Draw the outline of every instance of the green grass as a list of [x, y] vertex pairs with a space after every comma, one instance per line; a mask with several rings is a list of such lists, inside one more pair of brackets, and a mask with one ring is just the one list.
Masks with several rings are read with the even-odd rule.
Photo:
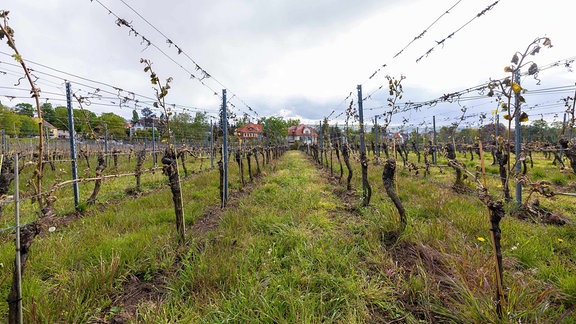
[[[258, 181], [258, 185], [221, 214], [219, 228], [197, 236], [188, 233], [186, 247], [177, 247], [171, 196], [167, 189], [153, 190], [137, 199], [125, 197], [119, 192], [131, 184], [110, 182], [110, 192], [101, 197], [117, 202], [116, 197], [125, 201], [104, 206], [101, 211], [88, 206], [89, 215], [36, 240], [33, 245], [24, 278], [25, 317], [27, 322], [87, 322], [108, 319], [125, 310], [115, 300], [133, 275], [146, 282], [163, 277], [168, 288], [160, 301], [141, 301], [131, 322], [159, 323], [166, 322], [256, 322], [307, 323], [326, 322], [347, 323], [398, 322], [413, 323], [437, 321], [475, 323], [522, 322], [576, 322], [573, 308], [576, 302], [576, 235], [573, 226], [557, 227], [505, 217], [501, 224], [507, 302], [504, 320], [499, 320], [494, 305], [494, 268], [487, 210], [483, 202], [473, 195], [454, 193], [450, 187], [454, 180], [453, 169], [433, 167], [428, 178], [408, 172], [398, 163], [398, 191], [409, 217], [406, 231], [390, 238], [399, 226], [398, 214], [384, 191], [381, 178], [382, 166], [369, 165], [369, 179], [374, 193], [369, 207], [360, 207], [361, 199], [345, 191], [343, 185], [329, 183], [324, 174], [299, 152], [290, 151], [275, 164], [266, 166], [267, 176]], [[186, 221], [188, 226], [219, 204], [217, 171], [192, 175], [183, 182]], [[6, 234], [0, 246], [0, 261], [3, 265], [0, 281], [0, 290], [5, 297], [9, 288], [14, 247]], [[534, 181], [563, 176], [569, 184], [575, 177], [550, 166], [550, 162], [535, 155]], [[540, 198], [542, 205], [574, 220], [574, 204], [570, 197]], [[354, 160], [353, 194], [362, 195], [359, 162]], [[240, 189], [238, 166], [231, 162], [231, 189]], [[498, 196], [499, 178], [488, 176], [489, 191]], [[458, 156], [472, 172], [479, 161]], [[6, 315], [7, 303], [0, 303], [0, 318]], [[555, 184], [559, 190], [570, 191], [565, 185]], [[468, 179], [464, 181], [472, 190], [475, 184]], [[166, 180], [158, 175], [159, 185]], [[346, 208], [341, 197], [347, 197]]]
[[[103, 184], [103, 198], [119, 200], [105, 208], [103, 212], [92, 211], [85, 217], [71, 223], [68, 227], [58, 228], [54, 233], [36, 239], [31, 250], [23, 287], [25, 306], [28, 310], [27, 315], [31, 321], [52, 322], [86, 322], [99, 315], [99, 311], [110, 305], [112, 295], [121, 288], [121, 284], [130, 273], [157, 273], [170, 268], [174, 262], [176, 250], [173, 246], [175, 241], [175, 232], [173, 207], [170, 193], [167, 189], [153, 192], [137, 199], [123, 197], [123, 190], [113, 195], [105, 193], [115, 188], [122, 187], [125, 183], [112, 182]], [[217, 171], [195, 175], [183, 183], [183, 197], [186, 202], [185, 211], [186, 222], [190, 224], [203, 215], [207, 207], [218, 205], [218, 194]], [[12, 242], [6, 241], [0, 248], [0, 261], [4, 266], [0, 282], [3, 295], [7, 295], [11, 278], [11, 265], [14, 253]], [[0, 304], [0, 314], [6, 314], [6, 303]], [[143, 188], [153, 188], [153, 184]]]
[[[330, 191], [330, 187], [307, 162], [297, 157], [298, 153], [290, 152], [277, 167], [278, 171], [267, 177], [262, 185], [243, 201], [239, 208], [224, 214], [221, 227], [215, 234], [215, 241], [200, 252], [192, 252], [185, 261], [181, 274], [172, 287], [178, 293], [167, 302], [168, 312], [187, 322], [203, 321], [214, 322], [234, 321], [247, 322], [253, 321], [276, 322], [317, 322], [326, 321], [363, 322], [371, 318], [367, 308], [376, 303], [385, 304], [391, 292], [384, 287], [384, 279], [378, 276], [371, 277], [361, 271], [358, 264], [363, 262], [363, 256], [366, 252], [361, 243], [365, 238], [347, 235], [347, 228], [340, 225], [350, 221], [336, 210], [338, 202]], [[151, 312], [144, 316], [151, 322], [165, 321], [165, 309], [160, 314]]]

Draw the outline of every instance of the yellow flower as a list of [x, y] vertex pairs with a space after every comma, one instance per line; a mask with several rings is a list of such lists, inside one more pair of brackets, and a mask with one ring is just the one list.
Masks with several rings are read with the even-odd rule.
[[481, 242], [485, 242], [485, 238], [481, 237], [477, 237], [477, 240]]
[[559, 238], [557, 239], [559, 243], [563, 243], [565, 241], [563, 239]]

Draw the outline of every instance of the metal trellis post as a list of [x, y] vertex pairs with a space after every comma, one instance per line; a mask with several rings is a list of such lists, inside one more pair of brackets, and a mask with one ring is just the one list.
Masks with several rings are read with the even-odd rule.
[[14, 156], [14, 191], [15, 213], [15, 248], [16, 252], [15, 257], [16, 276], [17, 294], [17, 318], [18, 323], [23, 323], [22, 300], [22, 280], [21, 257], [20, 252], [21, 248], [20, 239], [20, 213], [19, 209], [20, 207], [19, 184], [19, 163], [18, 156], [17, 152]]
[[224, 182], [223, 185], [224, 204], [226, 204], [228, 197], [228, 131], [227, 110], [226, 89], [222, 89], [222, 121], [221, 121], [223, 132], [223, 145], [222, 149], [223, 169]]
[[319, 126], [319, 161], [321, 165], [323, 162], [323, 154], [322, 156], [323, 148], [323, 134], [322, 121], [320, 121]]
[[109, 164], [108, 157], [109, 150], [108, 141], [108, 130], [107, 123], [104, 123], [105, 139], [105, 162], [107, 166]]
[[[363, 106], [362, 89], [362, 85], [357, 85], [358, 103], [359, 122], [360, 142], [360, 151], [361, 157], [366, 157], [366, 152], [364, 128]], [[366, 184], [367, 180], [365, 174], [362, 171], [363, 194], [365, 198], [367, 194]]]
[[436, 124], [436, 120], [434, 115], [433, 118], [433, 147], [434, 145], [433, 154], [433, 164], [435, 164], [437, 163], [437, 159], [436, 146], [437, 142]]
[[[77, 181], [78, 177], [76, 149], [74, 124], [71, 89], [70, 82], [66, 82], [66, 94], [67, 98], [68, 118], [69, 139], [70, 143], [70, 152], [72, 175], [72, 179]], [[79, 207], [79, 186], [78, 182], [73, 182], [74, 200], [74, 205], [77, 210]]]
[[152, 123], [152, 152], [154, 168], [158, 167], [157, 166], [156, 148], [155, 131], [155, 125], [153, 120]]
[[212, 170], [214, 167], [214, 141], [213, 126], [213, 122], [211, 118], [210, 123], [210, 150], [211, 166]]
[[[521, 107], [521, 103], [516, 93], [515, 98], [516, 113], [515, 118], [515, 148], [516, 166], [516, 170], [517, 174], [521, 174], [521, 165], [520, 161], [521, 149], [521, 143], [522, 139], [521, 134], [521, 125], [520, 121]], [[522, 202], [522, 186], [520, 182], [516, 182], [516, 202], [521, 205]], [[515, 74], [515, 81], [519, 86], [520, 82], [520, 71], [518, 70]]]
[[5, 131], [3, 128], [1, 132], [2, 134], [2, 154], [5, 154], [6, 150], [6, 142]]
[[265, 144], [267, 149], [269, 146], [269, 125], [267, 120], [265, 121], [266, 129], [266, 141]]
[[375, 116], [374, 124], [375, 130], [375, 150], [376, 158], [379, 158], [380, 154], [379, 139], [379, 133], [378, 120], [378, 116]]

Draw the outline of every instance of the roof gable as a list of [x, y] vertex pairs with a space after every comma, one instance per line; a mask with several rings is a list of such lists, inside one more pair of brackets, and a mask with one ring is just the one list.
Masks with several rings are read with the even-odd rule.
[[251, 133], [262, 133], [263, 131], [263, 125], [261, 124], [247, 123], [247, 124], [237, 129], [238, 132]]
[[302, 124], [301, 124], [297, 126], [291, 126], [288, 130], [288, 134], [291, 136], [308, 136], [317, 137], [318, 135], [315, 129], [306, 125]]

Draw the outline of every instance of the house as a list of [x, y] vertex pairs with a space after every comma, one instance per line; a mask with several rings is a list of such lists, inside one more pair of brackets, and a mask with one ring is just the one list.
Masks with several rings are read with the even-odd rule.
[[65, 139], [69, 139], [70, 135], [68, 130], [59, 130], [57, 131], [58, 133], [58, 138]]
[[149, 122], [148, 124], [144, 119], [140, 119], [135, 123], [129, 123], [130, 128], [134, 131], [140, 130], [144, 130], [151, 127], [152, 126], [148, 126]]
[[316, 144], [318, 135], [315, 129], [303, 124], [299, 124], [301, 125], [289, 127], [288, 132], [288, 141], [290, 144], [297, 141], [302, 142], [306, 144]]
[[243, 126], [235, 130], [235, 134], [239, 139], [243, 141], [248, 140], [262, 140], [263, 136], [263, 125], [261, 124], [248, 123]]
[[59, 136], [59, 132], [57, 128], [47, 121], [43, 119], [42, 120], [42, 125], [44, 129], [47, 134], [46, 136], [50, 138], [58, 138]]

